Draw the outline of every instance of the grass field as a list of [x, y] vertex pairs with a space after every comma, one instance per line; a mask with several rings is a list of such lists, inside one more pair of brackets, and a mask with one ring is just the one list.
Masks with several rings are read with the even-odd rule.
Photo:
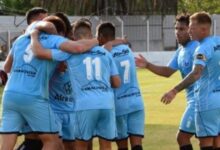
[[[180, 76], [178, 73], [174, 74], [171, 78], [167, 79], [154, 75], [148, 71], [144, 70], [138, 70], [138, 77], [145, 104], [146, 119], [145, 124], [146, 124], [145, 129], [145, 137], [143, 141], [143, 145], [145, 150], [177, 150], [178, 148], [175, 137], [178, 127], [180, 119], [185, 107], [186, 103], [185, 98], [185, 92], [180, 93], [170, 105], [165, 105], [160, 102], [161, 96], [176, 84], [180, 80]], [[199, 149], [197, 140], [193, 137], [193, 143], [194, 149]], [[97, 139], [95, 139], [94, 146], [94, 150], [98, 150]], [[116, 150], [115, 143], [112, 149]], [[20, 138], [19, 142], [22, 139]]]

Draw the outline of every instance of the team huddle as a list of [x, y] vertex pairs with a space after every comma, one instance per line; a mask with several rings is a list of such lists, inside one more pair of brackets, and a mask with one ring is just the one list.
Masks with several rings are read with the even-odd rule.
[[103, 22], [96, 27], [96, 39], [92, 34], [92, 22], [84, 18], [74, 21], [72, 25], [64, 13], [56, 13], [48, 16], [47, 11], [41, 8], [33, 8], [26, 13], [28, 26], [23, 35], [16, 39], [5, 62], [4, 71], [10, 74], [3, 93], [3, 111], [0, 132], [2, 136], [1, 150], [13, 150], [19, 134], [25, 134], [25, 140], [18, 148], [18, 150], [91, 150], [93, 146], [92, 141], [93, 137], [98, 137], [100, 150], [110, 150], [112, 141], [117, 143], [118, 150], [129, 150], [128, 139], [132, 150], [143, 150], [142, 139], [144, 135], [144, 106], [136, 74], [136, 67], [145, 68], [160, 76], [169, 77], [179, 70], [183, 79], [179, 84], [162, 96], [161, 101], [166, 104], [170, 104], [178, 92], [186, 89], [187, 106], [182, 118], [177, 135], [177, 140], [180, 150], [193, 150], [190, 139], [195, 135], [199, 140], [201, 150], [220, 150], [220, 104], [218, 99], [220, 95], [220, 74], [218, 70], [220, 63], [220, 37], [211, 35], [212, 20], [209, 14], [201, 11], [190, 16], [186, 15], [177, 16], [175, 24], [175, 34], [179, 47], [167, 66], [161, 66], [150, 63], [141, 55], [134, 57], [131, 46], [126, 39], [115, 37], [116, 33], [115, 26], [110, 22]]
[[6, 59], [4, 67], [5, 72], [10, 73], [7, 83], [4, 89], [2, 106], [3, 110], [0, 132], [2, 136], [2, 141], [1, 150], [13, 150], [19, 134], [25, 134], [25, 141], [18, 148], [18, 150], [87, 150], [92, 149], [92, 141], [93, 137], [98, 137], [100, 150], [110, 150], [112, 141], [116, 142], [119, 149], [124, 150], [128, 149], [128, 139], [133, 150], [142, 150], [142, 139], [144, 135], [144, 107], [137, 79], [136, 72], [135, 59], [126, 39], [120, 39], [115, 37], [115, 28], [113, 24], [109, 22], [104, 22], [98, 25], [96, 33], [97, 38], [93, 38], [92, 31], [92, 25], [90, 21], [84, 18], [74, 21], [72, 25], [64, 13], [56, 13], [48, 16], [47, 11], [41, 8], [33, 8], [26, 14], [28, 26], [24, 33], [16, 39]]

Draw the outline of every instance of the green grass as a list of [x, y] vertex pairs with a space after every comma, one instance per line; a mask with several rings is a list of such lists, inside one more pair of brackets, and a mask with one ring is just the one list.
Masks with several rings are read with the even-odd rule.
[[[171, 78], [167, 79], [162, 77], [159, 77], [153, 74], [146, 70], [138, 70], [138, 76], [139, 82], [143, 96], [145, 107], [146, 118], [145, 125], [146, 123], [145, 130], [145, 137], [143, 143], [144, 149], [149, 150], [177, 150], [178, 146], [176, 142], [176, 135], [181, 117], [186, 105], [185, 94], [184, 92], [178, 94], [174, 101], [169, 105], [165, 105], [160, 102], [161, 96], [176, 84], [180, 81], [180, 76], [178, 73], [174, 74]], [[197, 140], [193, 137], [193, 143], [194, 149], [199, 149]], [[98, 149], [97, 138], [94, 141], [94, 150]], [[113, 149], [116, 150], [115, 144], [113, 144]], [[22, 137], [18, 140], [21, 141]]]

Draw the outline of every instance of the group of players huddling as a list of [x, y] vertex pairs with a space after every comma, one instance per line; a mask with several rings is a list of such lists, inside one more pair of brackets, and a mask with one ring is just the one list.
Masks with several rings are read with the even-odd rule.
[[93, 137], [98, 137], [99, 141], [99, 146], [101, 150], [112, 150], [111, 142], [116, 141], [119, 150], [128, 150], [128, 139], [130, 139], [130, 143], [132, 150], [142, 150], [142, 139], [144, 135], [144, 107], [136, 75], [135, 59], [126, 39], [115, 38], [115, 28], [113, 24], [109, 22], [104, 22], [98, 25], [96, 33], [97, 37], [93, 39], [92, 30], [92, 25], [90, 21], [83, 18], [75, 21], [72, 25], [64, 13], [56, 13], [49, 16], [44, 8], [33, 8], [26, 13], [28, 26], [24, 33], [16, 39], [6, 59], [4, 67], [4, 71], [10, 74], [3, 93], [3, 99], [2, 103], [3, 111], [0, 131], [2, 138], [1, 150], [14, 150], [18, 135], [25, 134], [25, 140], [18, 148], [18, 150], [87, 150], [92, 149], [92, 141]]
[[190, 140], [193, 134], [200, 140], [200, 150], [220, 150], [220, 101], [220, 70], [220, 37], [211, 35], [212, 20], [209, 14], [205, 12], [198, 12], [191, 16], [185, 15], [177, 16], [175, 24], [175, 33], [179, 48], [167, 66], [160, 66], [150, 63], [141, 54], [135, 59], [126, 39], [115, 39], [115, 26], [109, 22], [103, 22], [97, 26], [96, 38], [93, 38], [91, 29], [92, 25], [90, 21], [83, 18], [76, 21], [71, 25], [65, 14], [59, 12], [47, 17], [47, 11], [41, 8], [34, 8], [27, 12], [27, 21], [29, 25], [24, 34], [15, 41], [5, 62], [4, 70], [10, 74], [3, 95], [3, 111], [0, 131], [2, 135], [2, 141], [1, 150], [13, 150], [18, 134], [25, 134], [25, 141], [19, 146], [18, 150], [71, 150], [92, 150], [92, 137], [98, 137], [100, 149], [105, 150], [111, 150], [111, 141], [116, 141], [119, 150], [128, 150], [128, 138], [132, 150], [142, 150], [142, 139], [144, 135], [144, 108], [136, 74], [136, 67], [145, 68], [160, 76], [169, 77], [179, 69], [181, 73], [183, 80], [160, 99], [164, 104], [170, 104], [178, 92], [186, 88], [187, 98], [187, 106], [183, 115], [177, 135], [177, 140], [180, 150], [193, 150]]

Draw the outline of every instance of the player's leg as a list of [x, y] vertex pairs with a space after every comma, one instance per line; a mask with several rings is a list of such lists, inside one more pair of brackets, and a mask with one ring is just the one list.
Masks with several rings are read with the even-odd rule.
[[92, 150], [93, 148], [93, 142], [92, 138], [89, 142], [87, 150]]
[[66, 112], [68, 113], [56, 113], [59, 118], [61, 125], [61, 134], [63, 141], [63, 143], [65, 150], [74, 150], [75, 146], [74, 147], [75, 143], [75, 137], [74, 133], [75, 123], [75, 117], [74, 113], [70, 112]]
[[115, 115], [115, 111], [112, 109], [101, 109], [100, 112], [99, 117], [97, 123], [96, 130], [96, 134], [99, 138], [100, 149], [103, 150], [110, 150], [112, 149], [111, 144], [112, 143], [111, 141], [115, 140], [116, 136], [117, 138], [116, 120]]
[[39, 134], [39, 137], [43, 143], [43, 147], [42, 150], [64, 150], [64, 148], [62, 144], [60, 139], [59, 138], [57, 134]]
[[43, 150], [51, 150], [49, 149], [58, 150], [62, 150], [64, 149], [60, 139], [59, 140], [58, 131], [58, 126], [56, 122], [54, 112], [51, 110], [50, 105], [48, 101], [31, 96], [27, 96], [26, 99], [29, 101], [33, 101], [29, 103], [32, 105], [25, 110], [27, 111], [23, 113], [23, 115], [26, 121], [30, 127], [33, 132], [35, 132], [39, 133], [39, 137], [43, 143]]
[[2, 134], [1, 137], [1, 150], [13, 150], [16, 143], [17, 138], [17, 134]]
[[191, 144], [190, 140], [193, 135], [194, 134], [184, 132], [180, 130], [179, 130], [177, 134], [177, 141], [179, 145], [180, 149], [181, 150], [193, 150], [192, 144]]
[[13, 94], [6, 92], [3, 95], [3, 100], [2, 105], [3, 107], [1, 125], [0, 131], [1, 135], [1, 150], [10, 150], [14, 149], [15, 143], [16, 145], [17, 135], [18, 135], [20, 130], [24, 123], [25, 122], [23, 118], [18, 111], [19, 110], [19, 106], [16, 104], [17, 98]]
[[41, 150], [43, 146], [43, 144], [40, 139], [39, 140], [38, 134], [33, 134], [31, 129], [27, 123], [25, 123], [25, 124], [22, 128], [20, 135], [21, 133], [21, 135], [24, 134], [24, 141], [18, 146], [16, 150], [30, 150], [28, 149], [35, 150]]
[[216, 150], [220, 150], [220, 136], [218, 136], [214, 138], [214, 149]]
[[128, 150], [128, 135], [127, 130], [128, 132], [127, 121], [127, 113], [126, 115], [116, 116], [117, 133], [116, 143], [118, 148], [118, 150]]
[[178, 133], [177, 134], [177, 141], [179, 145], [180, 149], [181, 150], [193, 150], [192, 144], [191, 144], [190, 140], [195, 133], [195, 110], [194, 103], [190, 104], [188, 104], [184, 113], [182, 117]]
[[120, 140], [116, 140], [116, 145], [117, 143], [118, 150], [128, 150], [128, 138]]
[[[214, 138], [214, 149], [219, 150], [220, 150], [220, 134], [218, 134], [218, 136]], [[215, 120], [219, 122], [219, 126], [218, 124], [219, 127], [219, 129], [218, 133], [220, 133], [220, 118], [218, 117], [217, 119], [219, 120]], [[220, 110], [219, 113], [217, 116], [220, 116]]]
[[112, 150], [111, 141], [101, 138], [99, 138], [99, 142], [100, 150]]
[[74, 131], [76, 140], [75, 143], [75, 149], [78, 150], [87, 150], [90, 144], [89, 144], [94, 135], [95, 131], [95, 129], [99, 115], [99, 110], [83, 110], [81, 111], [76, 111], [75, 114], [75, 126]]
[[142, 144], [142, 140], [144, 136], [144, 129], [145, 119], [145, 115], [144, 110], [140, 110], [140, 111], [133, 112], [128, 114], [128, 131], [127, 131], [129, 135], [131, 146], [132, 150], [141, 150], [143, 149]]
[[75, 148], [75, 142], [73, 141], [68, 141], [64, 140], [63, 143], [65, 150], [74, 150]]
[[196, 134], [199, 139], [200, 143], [200, 146], [201, 150], [206, 150], [213, 149], [214, 144], [214, 137], [217, 137], [219, 132], [219, 121], [218, 117], [220, 112], [220, 109], [214, 109], [216, 110], [212, 110], [200, 112], [196, 112], [195, 114], [196, 130]]
[[43, 144], [39, 138], [37, 134], [28, 134], [24, 136], [26, 137], [25, 138], [22, 144], [20, 145], [19, 146], [16, 150], [31, 150], [29, 149], [34, 150], [41, 150], [43, 148]]

